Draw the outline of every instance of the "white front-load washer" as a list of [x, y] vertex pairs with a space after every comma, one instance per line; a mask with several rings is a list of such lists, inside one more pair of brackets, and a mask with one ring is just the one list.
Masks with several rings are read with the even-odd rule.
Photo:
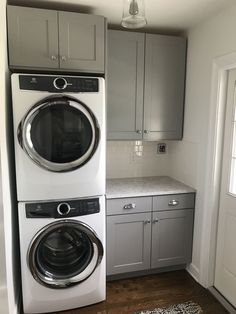
[[105, 194], [105, 86], [104, 79], [100, 77], [89, 77], [28, 74], [13, 74], [11, 78], [15, 152], [17, 195], [18, 201], [43, 200], [50, 200], [68, 198], [86, 197]]
[[24, 313], [46, 313], [81, 307], [105, 300], [105, 196], [100, 197], [44, 202], [20, 202], [18, 207], [19, 215], [20, 246], [23, 302]]

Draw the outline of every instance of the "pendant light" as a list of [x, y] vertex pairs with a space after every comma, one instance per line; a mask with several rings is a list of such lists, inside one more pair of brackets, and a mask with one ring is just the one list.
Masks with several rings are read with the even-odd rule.
[[121, 25], [126, 28], [134, 29], [144, 27], [147, 23], [147, 21], [145, 17], [144, 0], [124, 0], [123, 19], [122, 17]]

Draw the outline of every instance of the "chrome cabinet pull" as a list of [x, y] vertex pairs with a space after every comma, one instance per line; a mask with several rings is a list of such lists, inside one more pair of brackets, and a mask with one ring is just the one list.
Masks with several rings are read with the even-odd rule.
[[148, 130], [144, 130], [144, 133], [147, 134], [150, 132]]
[[143, 132], [140, 130], [136, 130], [136, 133], [141, 134]]
[[153, 223], [157, 223], [159, 220], [160, 219], [156, 218], [153, 220]]
[[66, 61], [66, 57], [65, 56], [61, 56], [61, 60], [64, 61]]
[[150, 220], [146, 220], [145, 219], [144, 224], [150, 224]]
[[132, 209], [136, 208], [136, 204], [135, 203], [132, 203], [124, 205], [123, 209]]
[[179, 201], [175, 200], [171, 200], [168, 204], [168, 206], [175, 206], [179, 205]]
[[57, 59], [57, 56], [55, 55], [51, 55], [51, 60], [53, 60], [53, 61]]

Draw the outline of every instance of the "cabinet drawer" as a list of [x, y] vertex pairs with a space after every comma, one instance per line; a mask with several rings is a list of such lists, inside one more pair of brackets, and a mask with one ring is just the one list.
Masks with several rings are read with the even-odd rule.
[[136, 213], [143, 212], [150, 212], [152, 209], [152, 198], [150, 197], [142, 197], [138, 198], [127, 198], [117, 199], [107, 200], [107, 215], [124, 214]]
[[177, 209], [194, 208], [195, 198], [195, 194], [193, 193], [190, 193], [186, 194], [177, 194], [169, 195], [157, 196], [153, 198], [153, 211], [159, 211]]

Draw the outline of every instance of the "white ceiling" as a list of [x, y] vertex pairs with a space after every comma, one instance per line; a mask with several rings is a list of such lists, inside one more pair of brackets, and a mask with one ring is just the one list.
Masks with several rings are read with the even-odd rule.
[[[185, 30], [207, 18], [215, 14], [229, 6], [235, 4], [235, 0], [145, 0], [146, 14], [148, 23], [145, 30], [167, 31], [172, 32]], [[25, 5], [64, 10], [71, 10], [79, 12], [96, 14], [106, 16], [110, 25], [117, 27], [119, 27], [122, 15], [123, 3], [124, 0], [8, 0], [9, 4]]]

